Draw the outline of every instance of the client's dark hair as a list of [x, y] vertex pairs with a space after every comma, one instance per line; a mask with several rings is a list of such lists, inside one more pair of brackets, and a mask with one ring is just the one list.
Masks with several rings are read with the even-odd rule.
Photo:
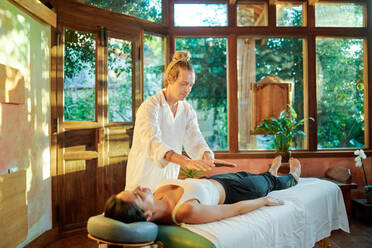
[[141, 221], [146, 221], [146, 218], [142, 209], [139, 208], [136, 204], [132, 203], [126, 202], [117, 198], [116, 199], [116, 195], [112, 195], [105, 203], [104, 216], [107, 217], [121, 221], [125, 223], [129, 223]]

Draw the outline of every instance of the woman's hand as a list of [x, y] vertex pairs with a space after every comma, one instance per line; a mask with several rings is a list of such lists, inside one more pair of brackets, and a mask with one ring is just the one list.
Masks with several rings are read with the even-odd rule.
[[266, 206], [272, 206], [283, 205], [284, 203], [284, 202], [278, 199], [270, 197], [265, 197], [267, 201], [265, 205]]
[[202, 157], [202, 160], [207, 161], [205, 162], [210, 163], [214, 164], [214, 160], [212, 155], [211, 152], [207, 151], [205, 151]]
[[170, 162], [172, 162], [178, 164], [185, 169], [187, 169], [199, 171], [205, 171], [210, 170], [215, 167], [213, 160], [209, 159], [204, 160], [192, 160], [185, 156], [176, 153], [172, 150], [170, 150], [164, 155], [164, 159]]
[[214, 163], [216, 167], [237, 167], [238, 165], [232, 162], [230, 162], [223, 160], [218, 159], [214, 159]]
[[187, 160], [183, 167], [186, 167], [188, 169], [200, 171], [202, 170], [203, 171], [211, 170], [214, 166], [213, 162], [208, 161], [204, 160]]

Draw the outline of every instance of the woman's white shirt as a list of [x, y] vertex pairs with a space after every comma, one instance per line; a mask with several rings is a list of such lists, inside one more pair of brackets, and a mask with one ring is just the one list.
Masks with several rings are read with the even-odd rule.
[[126, 175], [126, 190], [134, 189], [138, 185], [144, 186], [154, 190], [163, 179], [174, 179], [178, 178], [180, 166], [165, 160], [164, 156], [168, 151], [172, 150], [181, 155], [183, 146], [187, 154], [193, 159], [201, 159], [205, 151], [213, 153], [205, 141], [200, 131], [196, 114], [191, 105], [184, 101], [179, 101], [176, 115], [174, 116], [165, 98], [162, 90], [142, 103], [137, 112], [132, 145], [129, 154]]

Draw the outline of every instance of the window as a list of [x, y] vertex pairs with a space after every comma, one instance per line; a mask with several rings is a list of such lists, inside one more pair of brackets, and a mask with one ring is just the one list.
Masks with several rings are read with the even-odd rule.
[[294, 3], [281, 3], [283, 2], [276, 4], [276, 10], [277, 26], [284, 26], [282, 27], [289, 26], [303, 26], [303, 4], [301, 3], [296, 4]]
[[363, 5], [359, 4], [345, 3], [317, 3], [315, 11], [316, 17], [315, 15], [316, 26], [321, 27], [362, 27], [366, 26], [364, 22], [363, 13]]
[[176, 50], [188, 50], [191, 54], [191, 62], [194, 66], [196, 77], [195, 85], [187, 99], [197, 112], [200, 128], [203, 135], [210, 147], [215, 150], [228, 150], [227, 135], [228, 130], [227, 123], [227, 96], [226, 51], [227, 40], [224, 38], [176, 38]]
[[90, 33], [83, 32], [65, 29], [65, 53], [64, 76], [64, 119], [67, 121], [95, 121], [95, 35]]
[[150, 96], [154, 95], [162, 89], [163, 76], [165, 63], [165, 38], [158, 36], [146, 34], [144, 36], [144, 100]]
[[128, 1], [106, 0], [105, 1], [99, 0], [84, 0], [80, 2], [109, 10], [111, 11], [120, 13], [137, 17], [156, 22], [162, 22], [162, 0], [144, 0]]
[[[171, 1], [151, 0], [129, 1], [125, 4], [121, 1], [103, 1], [83, 0], [88, 4], [152, 21], [152, 23], [131, 17], [129, 21], [138, 27], [138, 37], [144, 33], [143, 41], [132, 36], [125, 36], [133, 42], [125, 45], [133, 55], [111, 64], [108, 57], [109, 77], [108, 93], [110, 102], [116, 104], [108, 104], [108, 119], [112, 122], [123, 122], [127, 125], [136, 119], [134, 114], [141, 102], [162, 89], [166, 64], [175, 50], [189, 50], [196, 73], [196, 84], [187, 100], [196, 110], [201, 131], [213, 150], [238, 154], [243, 157], [255, 151], [273, 150], [272, 137], [254, 134], [252, 111], [252, 85], [270, 76], [277, 77], [282, 82], [290, 85], [289, 101], [300, 119], [315, 118], [316, 122], [308, 121], [303, 129], [307, 136], [295, 141], [291, 148], [297, 152], [306, 151], [364, 148], [370, 148], [370, 142], [364, 138], [370, 137], [372, 128], [365, 123], [372, 110], [364, 108], [368, 94], [366, 85], [370, 72], [368, 68], [371, 31], [367, 26], [371, 19], [368, 10], [370, 0], [321, 1], [301, 0], [240, 0], [236, 1], [220, 0], [179, 0]], [[65, 120], [98, 120], [94, 109], [96, 94], [94, 85], [95, 77], [95, 42], [102, 42], [94, 34], [72, 31], [66, 35], [65, 86]], [[98, 27], [86, 27], [82, 24], [69, 23], [71, 18], [65, 18], [64, 25], [92, 32]], [[107, 29], [109, 34], [120, 34], [127, 23], [116, 24]], [[121, 100], [124, 105], [114, 111], [110, 106], [119, 105]], [[161, 17], [164, 4], [169, 4], [164, 12], [167, 16]], [[160, 23], [162, 19], [169, 20], [169, 26]], [[103, 10], [101, 18], [107, 18], [108, 12]], [[117, 53], [109, 51], [109, 55], [118, 58]], [[129, 64], [142, 63], [131, 68]]]
[[128, 122], [132, 121], [132, 50], [132, 44], [128, 41], [116, 39], [109, 37], [108, 40], [108, 107], [109, 122]]
[[238, 2], [237, 7], [237, 25], [240, 26], [267, 26], [268, 21], [267, 18], [267, 4], [265, 3], [242, 3]]
[[177, 26], [227, 26], [227, 4], [174, 4], [174, 25]]
[[[253, 118], [251, 111], [252, 97], [251, 85], [269, 76], [276, 76], [283, 82], [290, 83], [291, 87], [290, 99], [293, 107], [301, 120], [304, 116], [303, 87], [303, 58], [302, 39], [296, 38], [263, 38], [239, 37], [237, 49], [238, 51], [237, 63], [238, 67], [238, 93], [239, 141], [239, 149], [243, 150], [266, 149], [274, 149], [272, 142], [272, 135], [253, 135], [254, 127], [251, 126], [251, 118]], [[303, 148], [303, 143], [301, 139], [295, 142], [295, 148]]]
[[364, 147], [364, 106], [363, 61], [363, 39], [348, 39], [318, 38], [316, 42], [317, 68], [317, 90], [318, 130], [318, 148], [357, 148]]
[[[306, 122], [303, 131], [309, 132], [306, 138], [297, 138], [291, 149], [302, 150], [331, 149], [365, 147], [364, 115], [364, 90], [366, 70], [363, 66], [366, 61], [367, 35], [369, 31], [366, 27], [367, 17], [367, 0], [334, 2], [328, 1], [296, 1], [286, 0], [274, 1], [246, 0], [236, 1], [236, 10], [229, 13], [229, 17], [236, 18], [236, 27], [228, 24], [222, 29], [213, 27], [226, 25], [215, 21], [217, 14], [210, 15], [208, 10], [202, 10], [201, 18], [195, 24], [191, 24], [196, 18], [177, 13], [177, 6], [181, 9], [192, 2], [195, 8], [192, 14], [197, 10], [196, 6], [231, 3], [231, 1], [215, 0], [186, 1], [178, 0], [175, 4], [174, 26], [178, 27], [172, 30], [175, 36], [183, 36], [176, 40], [176, 50], [189, 48], [188, 43], [197, 37], [224, 36], [229, 38], [229, 48], [236, 49], [236, 57], [229, 55], [229, 62], [234, 59], [237, 61], [227, 66], [229, 78], [237, 78], [237, 86], [231, 81], [226, 89], [229, 93], [229, 101], [237, 102], [236, 114], [230, 112], [225, 115], [218, 115], [221, 120], [225, 118], [230, 119], [229, 130], [222, 131], [229, 134], [228, 146], [222, 146], [211, 136], [219, 133], [215, 125], [207, 124], [205, 116], [212, 116], [195, 103], [195, 98], [200, 99], [204, 92], [197, 93], [199, 80], [197, 75], [197, 83], [189, 99], [199, 114], [200, 124], [203, 134], [207, 137], [207, 142], [216, 150], [228, 149], [233, 152], [274, 149], [271, 136], [255, 135], [252, 120], [252, 102], [251, 89], [252, 85], [269, 76], [279, 77], [280, 81], [291, 85], [289, 98], [292, 106], [298, 115], [298, 119], [316, 118], [318, 124], [313, 126], [313, 121]], [[205, 45], [200, 43], [192, 52], [192, 56], [199, 56]], [[210, 96], [209, 102], [213, 102], [216, 97], [212, 89], [204, 97]], [[219, 61], [219, 55], [210, 53], [210, 61]], [[342, 112], [335, 100], [350, 112]], [[307, 16], [314, 16], [314, 22], [307, 23]], [[354, 122], [345, 120], [347, 115], [353, 117]], [[185, 21], [184, 25], [176, 21], [182, 17]], [[275, 10], [275, 20], [268, 16]], [[193, 62], [196, 67], [203, 67], [199, 62]], [[345, 41], [344, 47], [339, 45], [340, 39]], [[333, 41], [334, 45], [327, 51], [326, 42], [330, 47]], [[330, 132], [339, 132], [331, 137], [337, 137], [331, 139]], [[189, 28], [189, 26], [203, 26], [203, 28]], [[318, 92], [307, 92], [316, 88]], [[329, 32], [332, 38], [325, 38]], [[232, 106], [228, 111], [236, 111]], [[300, 28], [312, 25], [309, 29]], [[275, 6], [268, 6], [270, 1]], [[180, 47], [180, 40], [185, 41]], [[346, 138], [347, 130], [351, 132]], [[351, 32], [352, 27], [358, 27]], [[344, 138], [340, 133], [345, 132]], [[219, 15], [226, 17], [225, 13]]]

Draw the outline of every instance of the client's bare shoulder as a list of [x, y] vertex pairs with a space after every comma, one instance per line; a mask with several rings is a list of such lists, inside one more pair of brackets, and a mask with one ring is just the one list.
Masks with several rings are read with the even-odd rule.
[[178, 223], [190, 223], [190, 219], [191, 221], [195, 216], [200, 205], [198, 201], [196, 200], [189, 200], [181, 205], [178, 209], [175, 217]]

